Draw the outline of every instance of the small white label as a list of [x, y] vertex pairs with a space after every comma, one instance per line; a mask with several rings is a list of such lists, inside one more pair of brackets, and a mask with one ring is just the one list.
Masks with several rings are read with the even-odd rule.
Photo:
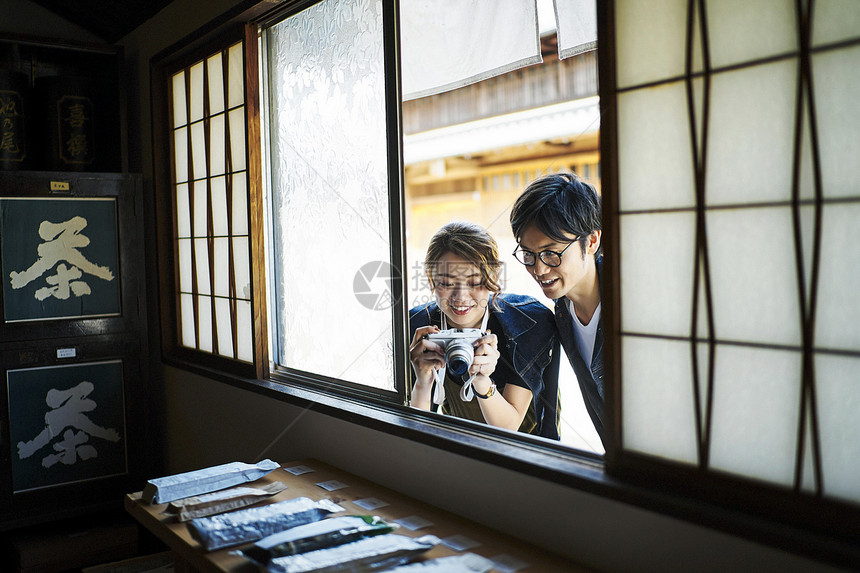
[[307, 466], [303, 465], [298, 465], [300, 466], [295, 466], [287, 468], [283, 468], [288, 472], [297, 476], [315, 471], [313, 469]]
[[76, 348], [58, 348], [56, 353], [57, 359], [70, 358], [74, 358], [76, 355]]
[[500, 554], [490, 559], [501, 573], [514, 573], [523, 569], [530, 567], [529, 563], [520, 560], [512, 556], [505, 554]]
[[433, 525], [433, 523], [426, 519], [416, 515], [406, 517], [399, 519], [395, 519], [394, 521], [409, 530], [413, 531]]
[[456, 551], [462, 551], [474, 548], [480, 545], [480, 543], [463, 535], [456, 535], [441, 539], [441, 543], [450, 548]]
[[355, 500], [353, 503], [363, 509], [370, 511], [383, 507], [390, 505], [386, 502], [377, 498], [365, 498], [363, 499]]
[[333, 491], [348, 487], [348, 484], [335, 480], [328, 480], [330, 481], [320, 482], [316, 484], [316, 485], [328, 491]]

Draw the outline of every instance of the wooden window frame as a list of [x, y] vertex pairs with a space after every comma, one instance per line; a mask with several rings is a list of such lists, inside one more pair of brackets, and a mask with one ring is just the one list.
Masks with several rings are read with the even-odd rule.
[[[259, 92], [256, 26], [243, 23], [257, 12], [251, 10], [226, 18], [227, 22], [210, 24], [211, 31], [205, 28], [193, 38], [182, 42], [183, 47], [171, 47], [152, 58], [151, 75], [156, 213], [160, 225], [157, 236], [161, 318], [162, 355], [167, 363], [205, 365], [238, 376], [263, 379], [268, 373], [268, 357], [265, 280], [263, 232], [262, 195], [262, 160], [260, 146]], [[178, 234], [173, 183], [174, 162], [169, 152], [172, 146], [172, 133], [169, 94], [173, 74], [241, 41], [243, 46], [245, 97], [246, 169], [248, 192], [249, 269], [251, 280], [252, 356], [251, 363], [182, 345], [179, 306], [179, 278], [176, 239]], [[213, 339], [216, 326], [213, 319]]]

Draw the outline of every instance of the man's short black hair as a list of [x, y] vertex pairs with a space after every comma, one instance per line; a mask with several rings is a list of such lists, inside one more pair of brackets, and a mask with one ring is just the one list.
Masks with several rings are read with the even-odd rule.
[[558, 242], [568, 242], [571, 234], [582, 238], [601, 228], [600, 198], [593, 185], [579, 179], [574, 173], [558, 173], [544, 176], [531, 182], [517, 200], [512, 209], [510, 219], [513, 234], [518, 242], [528, 226], [534, 224], [546, 236]]

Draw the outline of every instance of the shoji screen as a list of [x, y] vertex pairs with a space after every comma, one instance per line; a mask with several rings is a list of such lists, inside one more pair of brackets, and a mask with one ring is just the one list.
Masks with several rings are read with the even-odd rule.
[[812, 493], [860, 501], [860, 415], [860, 204], [860, 3], [846, 1], [768, 0], [756, 1], [618, 0], [615, 4], [619, 262], [620, 284], [622, 447], [627, 450]]
[[246, 162], [245, 102], [243, 44], [239, 42], [215, 53], [174, 74], [171, 85], [171, 109], [176, 225], [177, 272], [179, 291], [180, 342], [183, 346], [249, 362], [253, 359], [249, 247], [248, 180]]

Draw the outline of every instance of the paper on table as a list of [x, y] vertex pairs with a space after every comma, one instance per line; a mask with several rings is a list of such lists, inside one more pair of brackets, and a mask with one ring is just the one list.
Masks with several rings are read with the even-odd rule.
[[474, 548], [480, 545], [480, 543], [463, 535], [454, 535], [441, 540], [441, 543], [456, 551], [462, 551]]
[[320, 482], [316, 484], [318, 486], [328, 491], [333, 491], [347, 487], [349, 485], [337, 480], [330, 480], [328, 481]]
[[514, 573], [523, 569], [530, 567], [529, 563], [520, 560], [506, 554], [501, 554], [490, 558], [496, 568], [502, 573]]
[[384, 501], [377, 498], [364, 498], [353, 501], [354, 504], [366, 510], [371, 511], [379, 508], [384, 507], [389, 505], [389, 503]]
[[275, 462], [267, 459], [253, 465], [241, 462], [234, 462], [193, 471], [154, 479], [148, 481], [142, 493], [142, 500], [148, 503], [165, 503], [187, 497], [210, 493], [244, 483], [250, 482], [260, 478], [281, 466]]
[[399, 526], [387, 522], [376, 516], [349, 515], [330, 518], [292, 528], [266, 537], [254, 543], [252, 547], [243, 550], [239, 552], [257, 563], [264, 564], [275, 558], [313, 551], [353, 542], [363, 538], [386, 534], [395, 530]]
[[386, 573], [411, 573], [415, 572], [422, 573], [486, 573], [490, 571], [494, 565], [492, 561], [473, 553], [464, 553], [466, 554], [435, 558], [426, 561], [403, 565], [386, 571]]
[[209, 517], [194, 519], [187, 524], [191, 536], [202, 544], [209, 551], [247, 542], [256, 541], [265, 537], [293, 527], [317, 521], [335, 512], [345, 511], [342, 507], [327, 499], [314, 501], [306, 497], [301, 497], [290, 500]]
[[330, 548], [273, 559], [267, 567], [269, 573], [300, 573], [323, 570], [354, 571], [381, 571], [404, 563], [431, 549], [439, 543], [439, 539], [431, 534], [416, 538], [390, 533]]
[[400, 525], [412, 531], [433, 525], [433, 523], [426, 519], [416, 515], [393, 520]]
[[286, 484], [276, 481], [260, 487], [239, 486], [199, 496], [194, 496], [173, 501], [167, 508], [167, 512], [176, 514], [180, 521], [187, 521], [191, 519], [213, 515], [249, 506], [260, 502], [287, 489]]

